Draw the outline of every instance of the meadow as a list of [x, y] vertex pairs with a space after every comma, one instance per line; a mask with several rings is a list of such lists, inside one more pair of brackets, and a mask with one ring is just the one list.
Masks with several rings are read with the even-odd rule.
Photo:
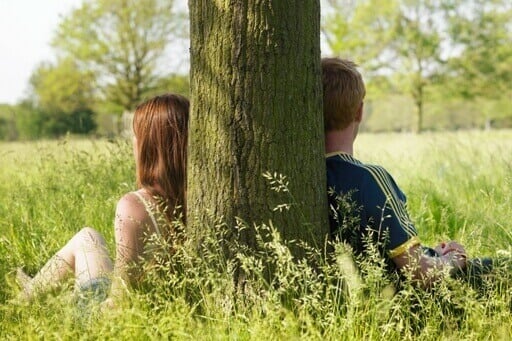
[[[426, 293], [408, 285], [393, 295], [382, 268], [374, 264], [359, 264], [365, 276], [363, 281], [344, 265], [347, 254], [342, 246], [335, 246], [336, 262], [323, 262], [321, 250], [307, 249], [306, 258], [297, 261], [291, 258], [286, 244], [270, 226], [260, 226], [262, 251], [239, 250], [237, 261], [244, 266], [249, 275], [244, 290], [237, 289], [233, 282], [233, 261], [224, 258], [219, 241], [223, 232], [217, 232], [202, 243], [200, 258], [194, 256], [185, 245], [148, 274], [149, 291], [135, 291], [113, 310], [95, 311], [85, 317], [80, 315], [73, 303], [72, 281], [59, 291], [30, 302], [17, 299], [18, 290], [13, 271], [21, 266], [31, 275], [81, 227], [92, 226], [104, 234], [113, 252], [113, 214], [116, 202], [123, 193], [135, 188], [131, 145], [127, 141], [85, 140], [66, 139], [59, 141], [0, 143], [0, 279], [0, 339], [147, 339], [258, 340], [262, 339], [395, 340], [506, 340], [512, 338], [512, 282], [506, 268], [485, 283], [485, 290], [478, 290], [463, 282], [447, 279]], [[361, 161], [384, 165], [407, 195], [409, 211], [423, 242], [430, 246], [449, 239], [461, 241], [470, 256], [509, 256], [512, 250], [512, 131], [468, 131], [447, 133], [401, 134], [361, 134], [356, 141], [355, 154]], [[261, 270], [264, 263], [271, 263], [276, 275], [270, 280]]]

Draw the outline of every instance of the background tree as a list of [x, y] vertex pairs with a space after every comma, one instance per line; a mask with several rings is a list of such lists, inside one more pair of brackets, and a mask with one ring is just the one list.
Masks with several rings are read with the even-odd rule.
[[95, 95], [95, 78], [92, 72], [81, 70], [75, 62], [71, 59], [65, 59], [59, 61], [55, 64], [44, 62], [39, 65], [32, 74], [30, 81], [30, 86], [33, 99], [37, 106], [48, 111], [54, 111], [71, 112], [77, 109], [91, 107], [94, 101]]
[[34, 107], [33, 101], [27, 99], [13, 106], [4, 107], [0, 108], [0, 116], [7, 118], [7, 140], [16, 140], [20, 139], [27, 140], [31, 140], [45, 137], [42, 132], [42, 128], [44, 123], [45, 117], [41, 111]]
[[157, 82], [156, 89], [160, 89], [162, 90], [157, 92], [169, 91], [177, 93], [182, 94], [188, 97], [190, 92], [190, 79], [188, 74], [185, 75], [181, 74], [173, 74], [168, 77], [160, 78]]
[[16, 106], [5, 104], [0, 104], [0, 140], [17, 140], [19, 133], [16, 126]]
[[[191, 91], [192, 103], [189, 136], [187, 207], [189, 226], [199, 222], [194, 231], [206, 228], [212, 221], [211, 217], [222, 218], [229, 228], [234, 226], [238, 218], [250, 225], [273, 221], [283, 238], [322, 243], [328, 230], [323, 132], [323, 119], [321, 107], [320, 60], [320, 1], [299, 1], [287, 2], [279, 0], [254, 1], [250, 0], [216, 1], [198, 0], [189, 2], [191, 30]], [[281, 174], [287, 177], [289, 192], [284, 195], [271, 190], [267, 179], [261, 175], [266, 172]], [[239, 239], [254, 246], [254, 231], [249, 227]], [[290, 209], [277, 212], [272, 210], [279, 204], [291, 204]], [[274, 185], [281, 188], [278, 176]]]
[[[510, 105], [512, 97], [511, 83], [512, 85], [512, 2], [503, 0], [484, 1], [480, 0], [463, 1], [464, 7], [460, 1], [453, 2], [449, 8], [449, 23], [451, 38], [451, 44], [460, 52], [449, 60], [449, 69], [447, 86], [454, 93], [460, 95], [466, 100], [471, 100], [477, 102], [485, 117], [486, 122], [489, 126], [492, 119], [498, 119], [512, 116], [512, 109]], [[500, 103], [508, 102], [510, 106], [500, 108]]]
[[435, 81], [442, 68], [443, 61], [441, 51], [443, 40], [442, 19], [443, 9], [443, 0], [401, 0], [400, 11], [391, 49], [396, 70], [394, 74], [396, 83], [412, 97], [416, 110], [416, 120], [412, 130], [418, 133], [423, 130], [424, 108], [427, 87]]
[[61, 55], [71, 57], [83, 69], [94, 73], [100, 91], [103, 98], [125, 110], [132, 110], [146, 95], [151, 94], [160, 78], [169, 74], [169, 64], [162, 59], [171, 41], [184, 22], [173, 10], [173, 0], [90, 0], [84, 2], [81, 7], [75, 10], [60, 23], [53, 45]]
[[80, 70], [75, 62], [70, 59], [64, 59], [53, 65], [49, 63], [42, 63], [34, 72], [31, 77], [30, 82], [32, 93], [33, 105], [36, 109], [34, 114], [42, 116], [40, 120], [41, 125], [41, 134], [48, 136], [58, 136], [67, 132], [76, 133], [88, 133], [95, 129], [94, 114], [93, 110], [95, 91], [95, 78], [92, 72]]
[[326, 17], [323, 31], [332, 52], [337, 55], [347, 56], [363, 66], [367, 78], [377, 77], [382, 81], [382, 75], [386, 75], [391, 81], [377, 83], [400, 93], [409, 95], [414, 101], [416, 117], [412, 130], [420, 133], [423, 128], [425, 93], [426, 88], [438, 79], [437, 75], [441, 70], [443, 63], [441, 52], [446, 25], [443, 26], [443, 2], [438, 0], [396, 0], [384, 2], [376, 0], [353, 1], [345, 0], [329, 0], [330, 12]]
[[322, 34], [325, 39], [329, 49], [329, 53], [338, 56], [351, 59], [360, 65], [364, 66], [366, 72], [373, 74], [384, 68], [389, 68], [389, 56], [382, 52], [388, 49], [394, 38], [394, 32], [398, 18], [399, 4], [396, 0], [387, 1], [373, 0], [324, 0], [323, 12]]

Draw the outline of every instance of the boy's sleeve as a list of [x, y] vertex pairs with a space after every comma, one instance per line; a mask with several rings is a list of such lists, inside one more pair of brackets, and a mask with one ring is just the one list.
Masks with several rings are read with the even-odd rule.
[[363, 196], [364, 206], [372, 227], [379, 235], [378, 241], [384, 241], [384, 249], [390, 258], [398, 256], [406, 251], [411, 247], [420, 243], [416, 230], [408, 214], [406, 207], [405, 197], [391, 176], [381, 167], [373, 166], [368, 168], [368, 176], [365, 182], [365, 189], [361, 191]]

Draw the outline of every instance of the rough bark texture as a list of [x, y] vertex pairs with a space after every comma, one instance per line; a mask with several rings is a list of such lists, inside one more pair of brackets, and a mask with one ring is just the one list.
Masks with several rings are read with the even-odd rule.
[[[189, 142], [187, 212], [189, 222], [195, 230], [207, 228], [213, 218], [222, 218], [231, 227], [238, 217], [251, 226], [272, 221], [284, 239], [299, 239], [322, 244], [328, 231], [320, 68], [320, 5], [318, 0], [190, 0], [191, 44], [191, 112]], [[285, 175], [289, 181], [290, 194], [274, 192], [262, 174], [268, 171]], [[253, 232], [249, 229], [242, 237], [248, 245], [254, 243]], [[272, 209], [279, 204], [292, 204], [289, 211], [277, 212]]]

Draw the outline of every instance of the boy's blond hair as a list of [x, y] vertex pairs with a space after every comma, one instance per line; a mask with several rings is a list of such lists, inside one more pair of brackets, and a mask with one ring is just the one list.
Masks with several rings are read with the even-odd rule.
[[323, 98], [324, 126], [325, 131], [340, 130], [345, 128], [352, 122], [353, 122], [362, 103], [366, 93], [364, 82], [361, 75], [356, 68], [357, 66], [353, 61], [337, 58], [323, 58], [321, 62], [322, 72]]

